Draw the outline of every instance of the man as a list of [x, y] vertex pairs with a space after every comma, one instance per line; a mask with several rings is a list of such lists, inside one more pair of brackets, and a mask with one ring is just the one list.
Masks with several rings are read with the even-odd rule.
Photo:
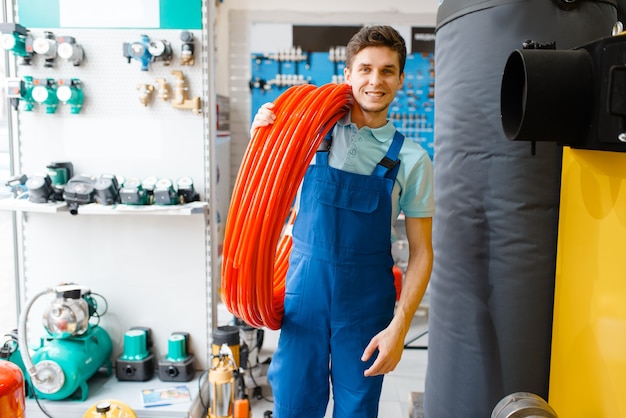
[[425, 417], [430, 418], [480, 418], [489, 416], [500, 399], [514, 392], [532, 392], [548, 400], [548, 391], [561, 165], [561, 149], [554, 143], [537, 143], [534, 154], [530, 142], [511, 142], [504, 136], [500, 119], [500, 94], [502, 75], [507, 57], [528, 39], [543, 44], [556, 42], [556, 49], [569, 49], [610, 34], [616, 19], [615, 1], [541, 0], [444, 0], [439, 2], [435, 58], [436, 83], [435, 146], [434, 161], [437, 214], [434, 220], [434, 250], [436, 254], [430, 290], [428, 369], [425, 390]]
[[[432, 217], [434, 210], [432, 191], [432, 165], [425, 150], [402, 136], [387, 118], [388, 109], [397, 91], [403, 85], [406, 54], [405, 42], [396, 30], [388, 26], [363, 27], [349, 42], [346, 51], [345, 81], [352, 89], [354, 104], [349, 114], [333, 128], [330, 152], [318, 151], [304, 178], [300, 194], [300, 204], [293, 232], [293, 246], [286, 281], [285, 312], [278, 345], [268, 373], [274, 396], [274, 418], [319, 418], [324, 416], [329, 398], [329, 378], [332, 382], [335, 418], [373, 418], [377, 416], [379, 399], [384, 375], [394, 369], [400, 360], [409, 326], [428, 284], [433, 258], [431, 240]], [[401, 295], [394, 312], [395, 298], [392, 269], [394, 261], [391, 255], [392, 224], [400, 212], [404, 212], [409, 249], [409, 259]], [[273, 104], [264, 104], [255, 117], [251, 131], [274, 122]]]

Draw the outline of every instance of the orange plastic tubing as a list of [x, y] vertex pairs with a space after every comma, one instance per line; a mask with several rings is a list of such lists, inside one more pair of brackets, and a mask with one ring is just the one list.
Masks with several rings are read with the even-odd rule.
[[288, 231], [295, 220], [296, 214], [292, 208], [299, 186], [316, 151], [327, 132], [351, 109], [353, 99], [350, 86], [331, 83], [318, 87], [309, 84], [291, 87], [276, 99], [274, 110], [277, 120], [271, 125], [256, 129], [244, 155], [233, 190], [225, 231], [223, 250], [222, 279], [222, 296], [227, 310], [253, 327], [265, 327], [275, 330], [280, 328], [284, 312], [285, 281], [291, 247], [291, 235]]

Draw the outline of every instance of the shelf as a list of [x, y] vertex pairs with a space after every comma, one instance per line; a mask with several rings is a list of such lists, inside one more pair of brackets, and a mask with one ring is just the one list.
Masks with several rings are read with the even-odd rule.
[[[88, 397], [86, 401], [70, 400], [55, 401], [43, 399], [38, 401], [53, 417], [74, 418], [83, 418], [87, 410], [94, 404], [103, 400], [115, 400], [120, 401], [132, 408], [139, 418], [151, 418], [155, 417], [170, 418], [202, 418], [206, 416], [198, 395], [198, 381], [200, 372], [194, 379], [188, 382], [162, 382], [156, 377], [146, 382], [118, 381], [114, 375], [108, 376], [95, 375], [88, 381], [89, 391]], [[186, 385], [192, 395], [191, 402], [145, 408], [141, 403], [141, 390], [148, 389], [166, 388], [181, 385]], [[26, 404], [26, 417], [45, 418], [44, 414], [40, 409], [34, 399], [28, 398]], [[206, 380], [202, 380], [203, 398], [208, 399]]]
[[0, 199], [0, 210], [6, 210], [28, 212], [50, 213], [65, 212], [68, 210], [67, 206], [65, 202], [35, 203], [22, 199], [4, 198], [6, 199]]
[[122, 204], [118, 205], [106, 206], [98, 204], [93, 204], [83, 205], [79, 207], [78, 212], [80, 214], [113, 215], [166, 215], [181, 216], [199, 214], [204, 214], [208, 206], [208, 202], [198, 201], [180, 205], [167, 206], [163, 205], [145, 205], [141, 206], [127, 205]]
[[[200, 214], [204, 214], [208, 206], [207, 202], [198, 201], [180, 205], [167, 206], [159, 205], [138, 206], [126, 205], [115, 205], [107, 206], [94, 203], [85, 205], [81, 205], [78, 209], [78, 214], [101, 215], [158, 215], [181, 216]], [[27, 212], [46, 213], [68, 212], [68, 208], [65, 202], [45, 203], [33, 203], [27, 200], [23, 200], [10, 198], [0, 199], [0, 210], [7, 210]]]

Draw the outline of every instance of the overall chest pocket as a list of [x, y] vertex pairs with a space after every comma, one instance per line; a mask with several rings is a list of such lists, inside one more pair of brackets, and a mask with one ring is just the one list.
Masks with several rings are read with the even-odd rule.
[[380, 193], [375, 190], [371, 190], [350, 184], [337, 184], [317, 179], [313, 191], [313, 198], [320, 203], [325, 205], [362, 213], [372, 213], [378, 206], [380, 197]]

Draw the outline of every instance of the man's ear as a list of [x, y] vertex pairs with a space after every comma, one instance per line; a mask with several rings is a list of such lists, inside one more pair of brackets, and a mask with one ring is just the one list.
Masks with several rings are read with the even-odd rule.
[[351, 85], [351, 73], [349, 68], [348, 67], [344, 67], [344, 79], [347, 84]]
[[403, 85], [405, 78], [405, 73], [403, 72], [400, 76], [400, 78], [398, 86], [398, 90], [402, 88], [403, 86]]

